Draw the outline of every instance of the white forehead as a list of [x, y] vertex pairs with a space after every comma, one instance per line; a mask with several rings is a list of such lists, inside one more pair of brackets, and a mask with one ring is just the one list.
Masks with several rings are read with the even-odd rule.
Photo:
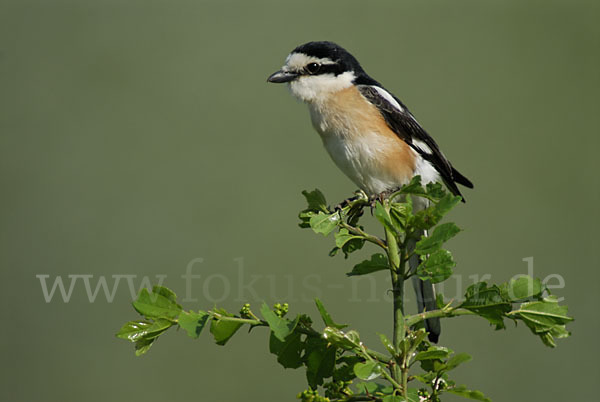
[[319, 58], [312, 56], [307, 55], [303, 53], [290, 53], [286, 59], [284, 67], [288, 69], [293, 71], [301, 69], [310, 63], [329, 64], [334, 64], [334, 61], [328, 58]]

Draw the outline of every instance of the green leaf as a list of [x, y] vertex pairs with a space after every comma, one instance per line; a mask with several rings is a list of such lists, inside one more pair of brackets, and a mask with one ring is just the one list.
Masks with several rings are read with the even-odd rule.
[[143, 337], [146, 333], [146, 329], [152, 325], [152, 323], [148, 321], [130, 321], [123, 325], [123, 326], [116, 335], [117, 337], [134, 342]]
[[433, 182], [431, 183], [427, 183], [426, 188], [427, 193], [430, 198], [435, 199], [440, 199], [444, 197], [447, 193], [442, 184], [438, 182]]
[[301, 334], [298, 332], [294, 332], [287, 337], [285, 341], [282, 341], [275, 336], [273, 332], [271, 332], [269, 342], [269, 348], [271, 353], [277, 355], [277, 361], [285, 368], [297, 368], [301, 366], [303, 362], [302, 361], [301, 355], [304, 348], [304, 344], [301, 339]]
[[451, 193], [447, 193], [434, 205], [433, 209], [435, 214], [438, 221], [457, 205], [461, 202], [462, 197], [458, 196], [459, 195], [455, 196]]
[[270, 328], [273, 333], [279, 340], [284, 341], [286, 337], [292, 333], [297, 325], [299, 320], [299, 316], [293, 321], [280, 317], [272, 311], [266, 303], [263, 303], [261, 309], [261, 313], [269, 325]]
[[116, 335], [119, 338], [128, 340], [132, 342], [136, 342], [142, 339], [149, 339], [157, 337], [170, 328], [173, 324], [171, 321], [163, 319], [159, 319], [153, 322], [143, 321], [131, 321], [125, 324]]
[[354, 372], [356, 376], [360, 379], [368, 381], [372, 380], [380, 376], [383, 369], [380, 364], [375, 361], [365, 361], [367, 362], [362, 362], [355, 364], [354, 368]]
[[565, 325], [574, 319], [566, 314], [568, 311], [567, 306], [560, 306], [556, 297], [551, 296], [535, 302], [523, 303], [519, 309], [509, 313], [509, 316], [522, 320], [533, 333], [539, 336], [546, 346], [552, 347], [556, 346], [554, 338], [565, 338], [571, 334], [566, 329]]
[[179, 326], [185, 330], [190, 337], [194, 338], [198, 338], [202, 330], [206, 324], [209, 318], [209, 314], [203, 311], [199, 311], [198, 313], [191, 311], [190, 312], [182, 311], [178, 318], [178, 322]]
[[523, 320], [541, 326], [547, 326], [551, 327], [555, 325], [563, 325], [573, 320], [573, 318], [567, 315], [568, 311], [567, 306], [560, 306], [555, 296], [551, 296], [540, 301], [536, 301], [522, 304], [519, 309], [510, 313], [516, 315]]
[[365, 260], [359, 264], [355, 265], [352, 271], [346, 274], [348, 276], [353, 276], [364, 275], [383, 270], [389, 269], [388, 257], [382, 254], [378, 253], [373, 255], [372, 255], [370, 260]]
[[152, 287], [152, 293], [159, 294], [164, 297], [176, 304], [177, 295], [170, 289], [162, 286], [156, 285]]
[[473, 358], [468, 354], [466, 353], [460, 353], [458, 354], [453, 356], [445, 363], [445, 367], [444, 371], [449, 371], [454, 369], [460, 365], [461, 364], [469, 361]]
[[437, 378], [437, 373], [435, 372], [426, 372], [426, 373], [419, 375], [415, 375], [415, 379], [424, 384], [429, 385]]
[[465, 300], [460, 307], [470, 310], [485, 318], [493, 324], [496, 325], [496, 329], [505, 328], [503, 317], [511, 310], [511, 303], [503, 299], [499, 288], [495, 284], [488, 288], [486, 282], [479, 282], [469, 287], [466, 292], [465, 296]]
[[398, 227], [405, 230], [410, 221], [412, 217], [412, 204], [409, 200], [409, 202], [399, 203], [392, 203], [390, 207], [390, 217], [392, 218], [392, 222]]
[[318, 212], [320, 211], [328, 213], [326, 198], [320, 190], [316, 189], [310, 192], [306, 190], [302, 191], [302, 193], [306, 199], [308, 206], [307, 210]]
[[500, 287], [503, 298], [512, 302], [530, 298], [540, 296], [542, 292], [542, 285], [540, 280], [527, 276], [522, 276], [516, 279], [512, 279], [506, 284], [501, 285]]
[[444, 301], [444, 297], [442, 293], [437, 293], [436, 296], [436, 306], [438, 309], [442, 309], [448, 304]]
[[427, 350], [419, 352], [415, 357], [415, 360], [418, 361], [438, 359], [439, 360], [448, 358], [453, 351], [445, 347], [437, 346], [430, 346]]
[[406, 335], [402, 342], [407, 342], [407, 346], [400, 347], [407, 352], [404, 353], [409, 356], [412, 356], [419, 346], [425, 339], [427, 336], [427, 332], [423, 327], [415, 331], [411, 331]]
[[298, 216], [301, 221], [298, 225], [302, 228], [307, 228], [311, 227], [310, 224], [310, 220], [314, 215], [315, 217], [316, 213], [312, 211], [308, 211], [304, 210], [306, 211], [301, 211]]
[[311, 227], [315, 233], [320, 233], [326, 236], [334, 230], [337, 226], [340, 221], [340, 215], [336, 212], [330, 214], [328, 213], [319, 212], [317, 215], [310, 217], [309, 223]]
[[315, 298], [315, 302], [318, 310], [325, 325], [331, 327], [337, 328], [338, 329], [342, 329], [348, 326], [349, 325], [341, 324], [336, 324], [331, 317], [320, 300], [317, 298]]
[[353, 370], [354, 365], [363, 359], [359, 356], [355, 355], [350, 356], [349, 355], [338, 357], [336, 362], [338, 365], [335, 369], [332, 378], [333, 381], [344, 381], [346, 382], [354, 380], [356, 378]]
[[[225, 345], [229, 340], [237, 331], [243, 324], [239, 322], [223, 320], [221, 319], [213, 318], [211, 321], [210, 331], [214, 338], [216, 344], [221, 345]], [[215, 309], [215, 312], [223, 316], [228, 317], [232, 317], [235, 315], [227, 313], [224, 309]]]
[[449, 222], [440, 225], [436, 227], [431, 235], [427, 237], [424, 237], [416, 243], [415, 252], [420, 255], [430, 254], [440, 249], [443, 244], [460, 232], [460, 228], [453, 223]]
[[408, 388], [407, 393], [407, 401], [410, 402], [420, 402], [421, 400], [419, 396], [419, 390], [415, 388]]
[[391, 230], [395, 232], [396, 230], [390, 216], [388, 212], [384, 207], [378, 200], [376, 204], [374, 213], [376, 218], [385, 226]]
[[139, 340], [135, 343], [135, 354], [136, 356], [140, 356], [146, 353], [150, 348], [154, 342], [157, 338], [155, 337], [153, 338], [143, 338]]
[[403, 397], [404, 396], [396, 395], [386, 395], [382, 400], [382, 402], [405, 402], [408, 400]]
[[423, 280], [429, 280], [433, 283], [438, 283], [447, 279], [452, 275], [453, 271], [452, 268], [457, 264], [453, 261], [452, 254], [448, 251], [443, 249], [439, 249], [428, 256], [417, 268], [417, 275]]
[[397, 351], [396, 353], [394, 346], [390, 340], [383, 334], [379, 333], [378, 335], [380, 338], [381, 342], [391, 355], [391, 356], [395, 356], [397, 355]]
[[141, 314], [149, 318], [164, 318], [174, 320], [179, 315], [182, 310], [181, 306], [176, 303], [170, 298], [164, 296], [160, 293], [151, 293], [146, 289], [144, 287], [138, 296], [137, 300], [133, 302], [134, 308]]
[[335, 243], [337, 247], [341, 248], [348, 242], [353, 239], [359, 239], [362, 237], [350, 234], [346, 228], [341, 228], [335, 235]]
[[327, 346], [327, 342], [317, 338], [318, 339], [310, 339], [306, 346], [309, 352], [306, 361], [306, 375], [308, 383], [313, 388], [323, 384], [324, 379], [332, 376], [335, 366], [337, 348], [334, 346]]
[[323, 338], [330, 343], [340, 348], [347, 350], [355, 350], [360, 349], [360, 340], [358, 332], [352, 330], [345, 332], [337, 328], [333, 327], [327, 327], [324, 329]]
[[345, 258], [348, 258], [349, 254], [361, 249], [364, 245], [366, 240], [363, 238], [354, 238], [347, 242], [346, 242], [342, 248], [343, 253]]
[[412, 178], [411, 182], [403, 186], [400, 191], [401, 194], [409, 194], [421, 196], [426, 196], [428, 195], [424, 188], [422, 187], [421, 183], [421, 179], [420, 175], [417, 175]]
[[[379, 394], [392, 393], [393, 391], [393, 387], [385, 385], [380, 383], [372, 382], [357, 382], [355, 387], [358, 393], [368, 394], [372, 394], [379, 393]], [[355, 378], [355, 376], [352, 377]]]
[[457, 386], [444, 390], [447, 392], [470, 399], [486, 402], [491, 402], [491, 400], [484, 395], [481, 391], [471, 390], [468, 389], [463, 385]]

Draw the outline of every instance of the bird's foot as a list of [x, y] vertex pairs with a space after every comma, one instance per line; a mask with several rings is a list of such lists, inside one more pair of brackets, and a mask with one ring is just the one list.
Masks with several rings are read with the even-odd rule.
[[365, 201], [369, 200], [369, 197], [362, 190], [358, 190], [353, 197], [350, 197], [337, 204], [334, 208], [335, 211], [340, 211], [347, 207], [351, 209], [356, 206], [360, 206], [362, 208]]
[[369, 199], [371, 203], [371, 207], [374, 208], [376, 204], [377, 200], [378, 201], [383, 204], [384, 200], [389, 198], [390, 196], [396, 192], [401, 189], [401, 187], [397, 187], [395, 188], [389, 189], [382, 192], [378, 194], [370, 195]]

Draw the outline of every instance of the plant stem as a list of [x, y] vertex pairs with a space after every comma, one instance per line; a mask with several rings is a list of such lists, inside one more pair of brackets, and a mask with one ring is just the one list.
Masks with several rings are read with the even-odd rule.
[[375, 236], [369, 234], [357, 227], [352, 226], [345, 222], [342, 222], [341, 225], [348, 230], [352, 234], [364, 237], [366, 241], [368, 241], [379, 246], [385, 250], [387, 249], [385, 242], [381, 239]]
[[406, 326], [411, 326], [430, 318], [434, 318], [438, 317], [447, 318], [464, 315], [478, 315], [474, 312], [466, 309], [456, 308], [447, 308], [449, 309], [436, 310], [428, 311], [418, 314], [408, 316], [405, 318], [405, 322]]
[[[405, 335], [405, 330], [403, 312], [404, 280], [404, 271], [405, 261], [403, 257], [406, 254], [404, 249], [399, 250], [399, 243], [395, 233], [390, 228], [386, 227], [385, 232], [387, 247], [386, 251], [390, 265], [390, 270], [392, 283], [393, 301], [393, 345], [397, 354], [400, 355], [400, 345]], [[395, 387], [400, 389], [405, 397], [406, 395], [406, 372], [404, 363], [397, 362], [393, 367], [392, 372], [392, 376], [396, 383]]]

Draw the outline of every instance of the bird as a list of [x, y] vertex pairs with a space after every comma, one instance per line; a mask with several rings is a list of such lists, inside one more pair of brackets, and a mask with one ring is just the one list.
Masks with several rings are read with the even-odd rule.
[[[470, 188], [474, 187], [471, 181], [455, 169], [434, 140], [423, 128], [404, 104], [377, 81], [368, 75], [355, 57], [338, 44], [328, 41], [313, 41], [298, 46], [289, 53], [281, 69], [270, 75], [266, 81], [273, 83], [286, 83], [292, 95], [307, 105], [313, 127], [317, 131], [328, 154], [341, 171], [370, 197], [397, 189], [419, 175], [423, 184], [442, 181], [451, 193], [462, 196], [457, 184]], [[413, 279], [419, 313], [436, 309], [435, 289], [431, 281], [423, 281], [414, 274]], [[441, 332], [439, 317], [424, 321], [430, 341], [437, 342]], [[409, 268], [413, 273], [420, 262], [418, 254], [409, 259]], [[419, 205], [415, 204], [415, 209], [427, 207], [428, 201], [420, 197]], [[420, 235], [426, 235], [425, 230]], [[414, 248], [414, 242], [409, 246]]]

